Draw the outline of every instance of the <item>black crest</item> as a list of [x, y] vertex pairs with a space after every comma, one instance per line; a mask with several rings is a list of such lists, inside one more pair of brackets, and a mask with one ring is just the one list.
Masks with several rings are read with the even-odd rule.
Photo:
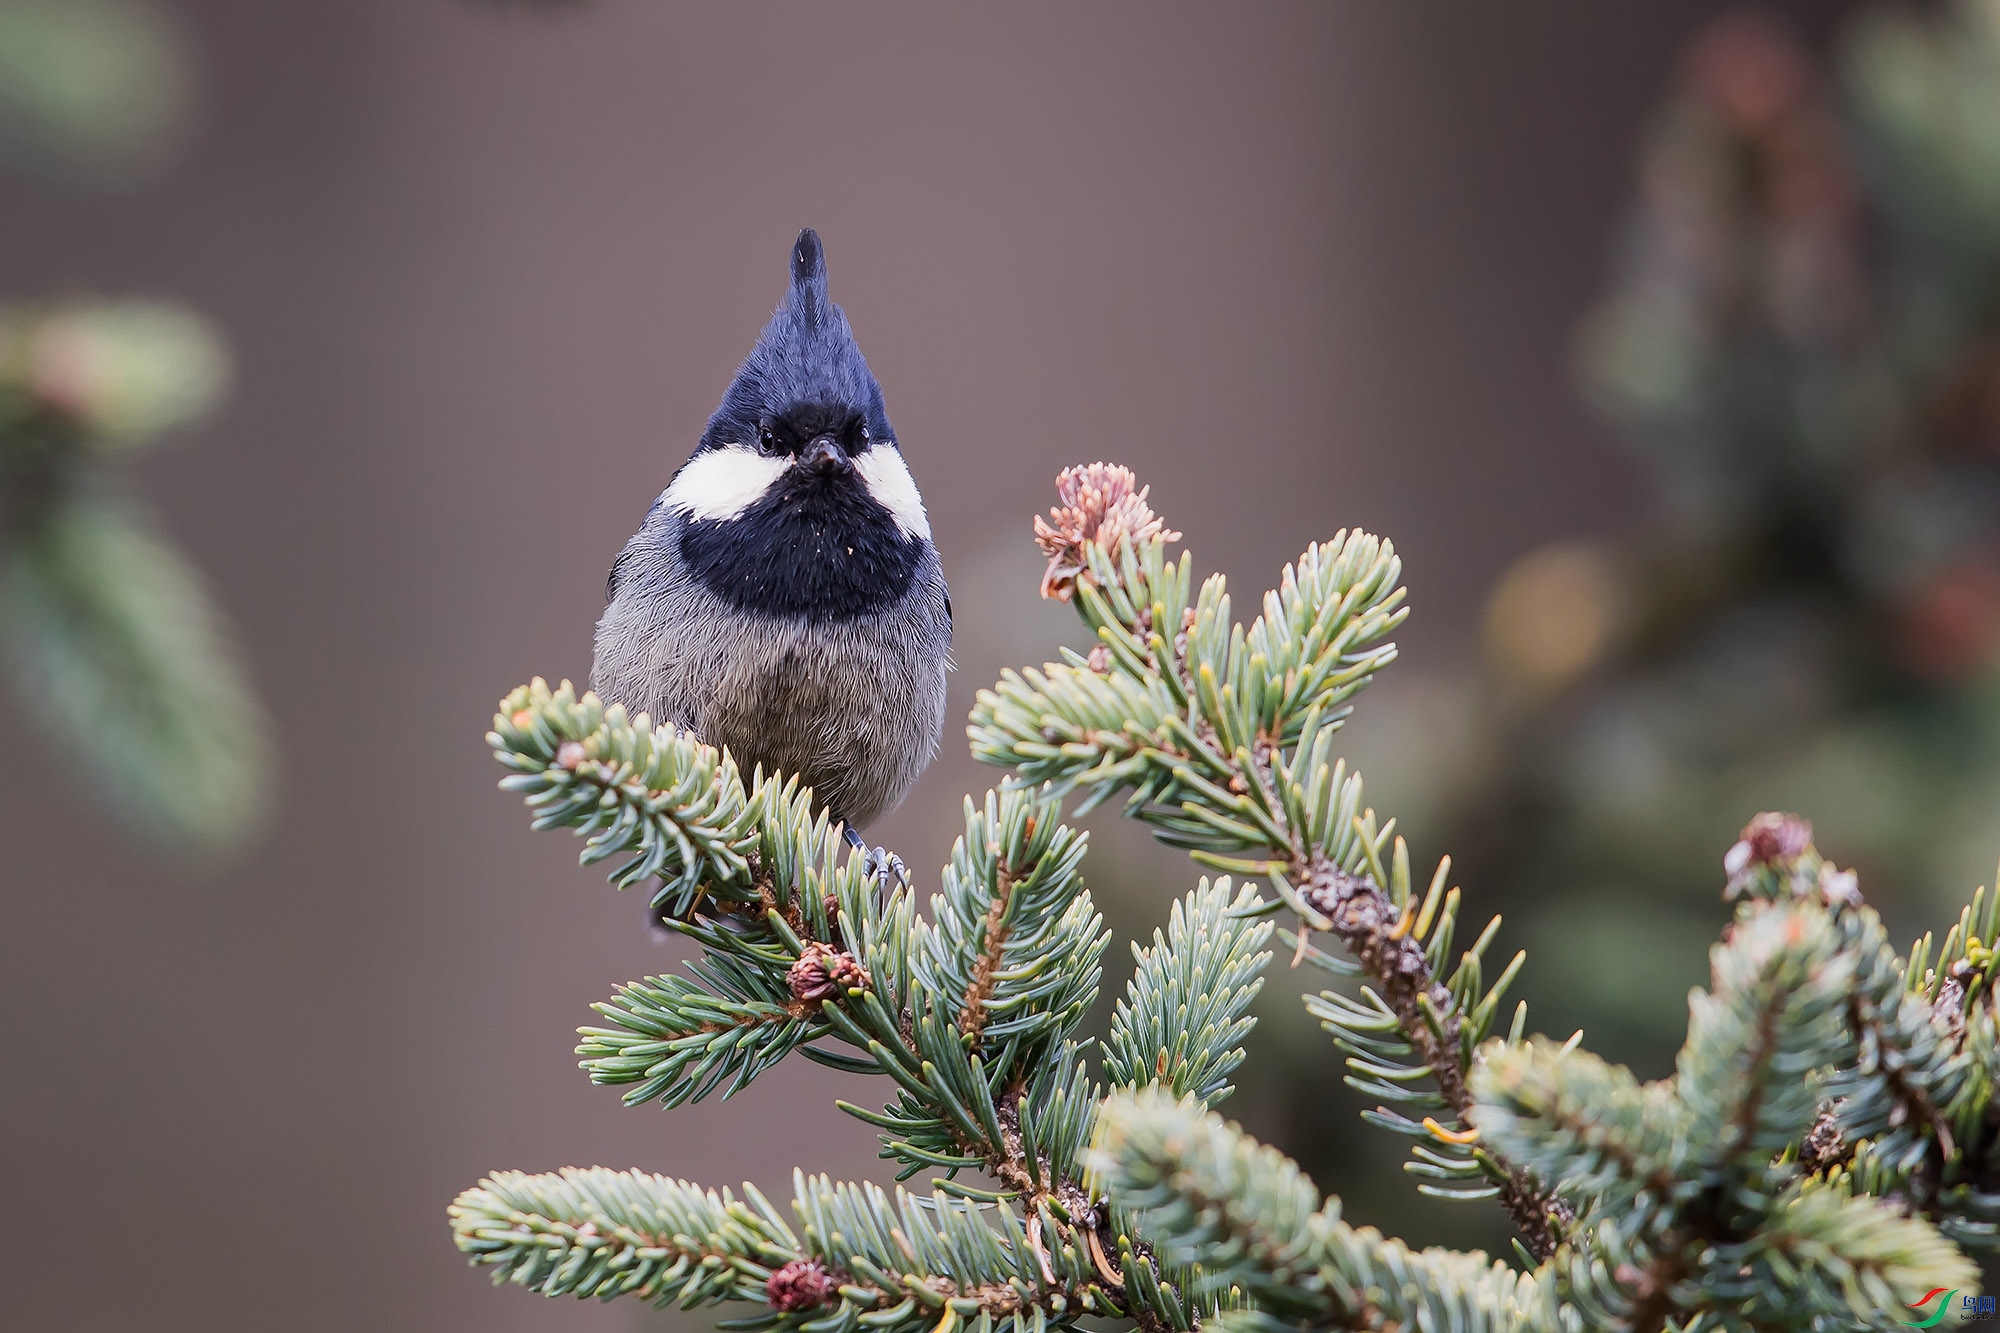
[[759, 422], [804, 402], [848, 407], [861, 414], [876, 440], [893, 441], [881, 390], [856, 343], [843, 310], [829, 298], [824, 249], [811, 228], [801, 231], [791, 250], [788, 291], [740, 369], [702, 435], [701, 449], [755, 441]]

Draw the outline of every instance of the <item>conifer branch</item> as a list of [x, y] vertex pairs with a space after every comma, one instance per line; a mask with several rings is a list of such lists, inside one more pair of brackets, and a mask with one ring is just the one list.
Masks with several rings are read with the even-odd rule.
[[[1143, 1244], [1132, 1249], [1151, 1300], [1116, 1294], [1129, 1275], [1115, 1265], [1078, 1165], [1098, 1100], [1069, 1036], [1095, 998], [1106, 933], [1078, 877], [1085, 839], [1061, 823], [1053, 795], [1013, 789], [966, 806], [966, 828], [932, 900], [932, 922], [916, 920], [902, 889], [879, 901], [856, 856], [836, 868], [836, 837], [796, 783], [760, 773], [746, 789], [731, 759], [687, 737], [539, 680], [505, 699], [489, 740], [543, 827], [570, 827], [586, 838], [585, 863], [624, 857], [611, 876], [620, 887], [657, 874], [670, 926], [700, 943], [709, 954], [692, 979], [657, 976], [629, 986], [597, 1011], [616, 1026], [584, 1028], [578, 1054], [594, 1082], [627, 1086], [624, 1100], [676, 1106], [719, 1091], [728, 1096], [794, 1049], [841, 1069], [888, 1074], [900, 1097], [881, 1113], [842, 1103], [843, 1108], [883, 1130], [884, 1155], [903, 1162], [905, 1175], [943, 1169], [938, 1188], [971, 1201], [1015, 1198], [1038, 1219], [1044, 1249], [1074, 1246], [1109, 1287], [1091, 1300], [1155, 1329], [1187, 1326], [1172, 1290], [1152, 1275]], [[998, 1194], [955, 1181], [964, 1169], [979, 1169], [1002, 1186]], [[812, 1046], [830, 1036], [853, 1054]]]
[[1475, 1122], [1487, 1139], [1512, 1144], [1514, 1158], [1541, 1178], [1560, 1181], [1571, 1197], [1613, 1212], [1632, 1209], [1642, 1195], [1664, 1202], [1674, 1199], [1688, 1146], [1682, 1131], [1680, 1107], [1665, 1084], [1642, 1087], [1624, 1067], [1610, 1065], [1593, 1055], [1537, 1039], [1517, 1046], [1498, 1046], [1487, 1053], [1476, 1086]]
[[747, 1186], [744, 1199], [638, 1171], [570, 1168], [549, 1176], [502, 1171], [461, 1194], [448, 1211], [458, 1245], [477, 1264], [493, 1267], [495, 1281], [509, 1281], [545, 1295], [630, 1296], [689, 1307], [714, 1301], [760, 1299], [773, 1271], [800, 1255], [798, 1240], [761, 1195]]
[[[726, 1097], [787, 1055], [825, 1036], [829, 1028], [819, 1013], [820, 1002], [842, 985], [866, 986], [858, 964], [845, 974], [820, 962], [820, 979], [800, 988], [805, 994], [778, 993], [767, 977], [733, 959], [719, 958], [693, 967], [699, 980], [664, 975], [621, 987], [615, 1000], [592, 1006], [616, 1026], [580, 1028], [583, 1039], [576, 1052], [594, 1084], [633, 1085], [622, 1097], [627, 1106], [657, 1099], [667, 1109], [707, 1096], [728, 1078]], [[852, 958], [826, 951], [829, 958]]]
[[1204, 1291], [1239, 1290], [1270, 1315], [1321, 1329], [1364, 1330], [1435, 1328], [1493, 1330], [1522, 1328], [1536, 1291], [1534, 1280], [1481, 1257], [1415, 1250], [1340, 1221], [1337, 1202], [1325, 1201], [1295, 1164], [1189, 1099], [1177, 1100], [1158, 1089], [1114, 1096], [1106, 1105], [1091, 1161], [1109, 1193], [1130, 1208], [1172, 1261], [1199, 1266]]
[[1848, 945], [1839, 914], [1853, 899], [1837, 875], [1827, 874], [1802, 833], [1788, 846], [1732, 855], [1738, 895], [1746, 899], [1727, 938], [1713, 950], [1711, 987], [1691, 997], [1688, 1035], [1671, 1082], [1644, 1087], [1585, 1052], [1540, 1045], [1490, 1051], [1474, 1077], [1474, 1122], [1498, 1150], [1555, 1180], [1577, 1201], [1583, 1222], [1551, 1272], [1561, 1299], [1600, 1314], [1604, 1327], [1646, 1333], [1757, 1307], [1757, 1293], [1781, 1290], [1800, 1315], [1877, 1324], [1891, 1291], [1964, 1286], [1973, 1280], [1966, 1260], [1931, 1226], [1907, 1217], [1893, 1204], [1855, 1194], [1841, 1181], [1810, 1180], [1795, 1156], [1826, 1098], [1828, 1065], [1860, 1097], [1866, 1091], [1853, 1074], [1857, 1047], [1847, 1027], [1863, 955]]
[[[1065, 534], [1060, 544], [1044, 536], [1052, 586], [1071, 599], [1100, 640], [1098, 650], [1037, 672], [1011, 673], [978, 697], [969, 731], [975, 755], [1060, 790], [1081, 790], [1086, 808], [1122, 789], [1131, 792], [1125, 808], [1206, 866], [1266, 877], [1307, 928], [1335, 933], [1374, 988], [1370, 995], [1429, 1074], [1449, 1123], [1436, 1129], [1380, 1112], [1378, 1122], [1428, 1135], [1411, 1167], [1472, 1188], [1429, 1187], [1448, 1196], [1500, 1196], [1536, 1256], [1552, 1254], [1567, 1213], [1546, 1189], [1490, 1153], [1467, 1154], [1465, 1073], [1513, 975], [1510, 968], [1489, 992], [1479, 985], [1481, 940], [1447, 986], [1436, 973], [1449, 941], [1449, 908], [1429, 950], [1404, 917], [1408, 888], [1393, 896], [1382, 888], [1384, 853], [1394, 830], [1361, 811], [1359, 782], [1333, 761], [1329, 745], [1354, 696], [1396, 652], [1384, 639], [1404, 617], [1399, 563], [1390, 544], [1358, 531], [1310, 547], [1283, 575], [1249, 629], [1232, 623], [1223, 579], [1211, 576], [1190, 605], [1190, 561], [1167, 562], [1167, 540], [1130, 473], [1100, 465], [1066, 472], [1057, 484], [1065, 501], [1037, 531]], [[1328, 993], [1317, 1010], [1349, 1045], [1378, 1044], [1344, 1025], [1352, 1006]]]
[[[1036, 1333], [1103, 1316], [1153, 1332], [1444, 1328], [1532, 1333], [1744, 1327], [1883, 1327], [1896, 1295], [1973, 1282], [1960, 1248], [2000, 1239], [2000, 1020], [1993, 1001], [2000, 908], [1978, 896], [1933, 957], [1929, 937], [1900, 959], [1849, 876], [1820, 860], [1802, 820], [1761, 816], [1727, 857], [1736, 920], [1714, 952], [1673, 1078], [1646, 1086], [1587, 1052], [1494, 1025], [1522, 958], [1487, 974], [1497, 919], [1456, 949], [1459, 897], [1445, 860], [1420, 890], [1392, 821], [1380, 823], [1330, 745], [1349, 698], [1393, 651], [1381, 638], [1402, 615], [1393, 551], [1362, 533], [1307, 550], [1248, 630], [1231, 622], [1221, 579], [1192, 594], [1188, 559], [1166, 563], [1163, 528], [1137, 488], [1101, 468], [1065, 487], [1079, 507], [1053, 516], [1051, 582], [1098, 630], [1098, 648], [983, 693], [970, 728], [975, 752], [1013, 768], [1012, 780], [965, 808], [965, 827], [922, 918], [909, 891], [877, 885], [795, 780], [759, 772], [746, 783], [728, 756], [540, 681], [506, 701], [491, 740], [543, 827], [573, 827], [620, 885], [659, 875], [668, 923], [703, 949], [687, 972], [623, 986], [577, 1049], [592, 1079], [668, 1106], [736, 1090], [791, 1051], [847, 1072], [887, 1077], [887, 1105], [841, 1108], [876, 1127], [901, 1180], [931, 1172], [929, 1197], [796, 1176], [792, 1227], [763, 1202], [631, 1172], [492, 1177], [453, 1206], [460, 1248], [501, 1277], [550, 1293], [761, 1305], [746, 1327], [918, 1333], [967, 1321]], [[1307, 1000], [1346, 1055], [1348, 1082], [1381, 1100], [1366, 1119], [1417, 1140], [1407, 1167], [1433, 1195], [1499, 1199], [1522, 1228], [1532, 1273], [1471, 1254], [1415, 1250], [1346, 1223], [1293, 1164], [1206, 1109], [1229, 1091], [1277, 909], [1298, 917], [1293, 956], [1360, 985]], [[1123, 793], [1128, 811], [1204, 864], [1271, 882], [1276, 903], [1224, 877], [1190, 892], [1143, 949], [1101, 1048], [1110, 1093], [1090, 1076], [1076, 1031], [1097, 993], [1107, 934], [1081, 878], [1084, 839], [1060, 821], [1068, 791], [1090, 803]]]
[[960, 1004], [960, 1026], [965, 1035], [977, 1042], [983, 1033], [988, 1016], [988, 1004], [992, 997], [994, 974], [1005, 946], [1008, 927], [1007, 911], [1012, 895], [1012, 874], [1009, 867], [1002, 865], [997, 870], [995, 892], [981, 925], [982, 944], [973, 971]]
[[756, 811], [732, 759], [666, 727], [653, 728], [644, 716], [628, 721], [621, 706], [604, 707], [592, 694], [579, 699], [567, 682], [554, 691], [540, 677], [504, 698], [487, 739], [502, 764], [515, 772], [502, 788], [522, 793], [535, 814], [533, 828], [569, 827], [588, 840], [579, 862], [588, 865], [625, 855], [610, 877], [620, 889], [656, 876], [663, 882], [654, 902], [679, 917], [694, 909], [698, 892], [740, 903], [758, 902], [761, 886], [749, 860], [757, 846]]
[[760, 1326], [797, 1327], [815, 1320], [865, 1318], [870, 1328], [932, 1331], [942, 1319], [984, 1317], [1020, 1333], [1088, 1313], [1113, 1314], [1087, 1258], [1071, 1250], [1030, 1247], [1026, 1225], [1004, 1209], [992, 1220], [972, 1205], [935, 1195], [926, 1199], [794, 1174], [796, 1233], [752, 1185], [740, 1197], [637, 1171], [615, 1172], [599, 1168], [538, 1175], [500, 1172], [460, 1195], [449, 1211], [459, 1247], [496, 1277], [545, 1295], [608, 1298], [627, 1295], [684, 1309], [731, 1300], [767, 1305], [772, 1313]]
[[1020, 1072], [1032, 1067], [1050, 1038], [1067, 1034], [1095, 999], [1101, 974], [1100, 958], [1109, 938], [1080, 878], [1087, 839], [1060, 822], [1060, 801], [1045, 792], [990, 792], [983, 806], [965, 805], [966, 833], [956, 844], [931, 905], [932, 926], [922, 929], [916, 955], [919, 985], [933, 995], [949, 995], [957, 1001], [953, 1021], [993, 1067]]
[[[1471, 1127], [1470, 1049], [1482, 1032], [1467, 1041], [1465, 1005], [1437, 977], [1428, 954], [1404, 917], [1415, 908], [1406, 900], [1402, 907], [1370, 879], [1316, 857], [1297, 877], [1304, 884], [1297, 898], [1307, 909], [1306, 924], [1334, 933], [1376, 986], [1370, 997], [1395, 1018], [1397, 1031], [1428, 1071], [1444, 1109], [1460, 1133], [1377, 1114], [1377, 1121], [1402, 1130], [1428, 1129], [1427, 1162], [1451, 1179], [1478, 1179], [1436, 1150], [1435, 1143], [1466, 1147], [1461, 1132]], [[1538, 1261], [1552, 1255], [1572, 1212], [1528, 1171], [1507, 1162], [1504, 1155], [1486, 1151], [1474, 1158]], [[1323, 996], [1315, 1011], [1339, 1022], [1330, 998]], [[1500, 997], [1496, 991], [1482, 1007], [1488, 1023]]]
[[1133, 946], [1136, 970], [1114, 1012], [1110, 1038], [1103, 1045], [1105, 1071], [1114, 1087], [1133, 1088], [1155, 1083], [1178, 1097], [1191, 1094], [1211, 1106], [1234, 1091], [1226, 1079], [1246, 1056], [1241, 1044], [1255, 1023], [1247, 1011], [1262, 986], [1261, 970], [1271, 955], [1261, 950], [1273, 930], [1270, 923], [1253, 918], [1261, 903], [1253, 887], [1234, 890], [1226, 877], [1210, 885], [1207, 881], [1173, 906], [1165, 933], [1156, 930], [1151, 947]]
[[1824, 1144], [1808, 1164], [1821, 1174], [1849, 1166], [1864, 1145], [1870, 1192], [1893, 1195], [1946, 1228], [1960, 1243], [1981, 1248], [2000, 1248], [2000, 1181], [1985, 1166], [2000, 1135], [1992, 1107], [1992, 1078], [1981, 1062], [1987, 1034], [1993, 1032], [1992, 953], [1981, 940], [1996, 929], [1996, 903], [1982, 888], [1949, 931], [1933, 965], [1931, 935], [1918, 939], [1907, 960], [1896, 956], [1878, 914], [1865, 901], [1853, 872], [1838, 870], [1813, 848], [1811, 825], [1793, 815], [1761, 815], [1747, 826], [1730, 855], [1730, 893], [1746, 916], [1789, 903], [1811, 906], [1825, 913], [1855, 971], [1844, 1006], [1844, 1031], [1807, 1145]]
[[10, 538], [0, 534], [0, 644], [31, 704], [27, 713], [53, 725], [107, 804], [155, 834], [222, 846], [257, 824], [266, 803], [264, 721], [260, 706], [237, 665], [228, 630], [192, 565], [116, 506], [98, 500], [70, 498]]
[[1321, 1199], [1309, 1180], [1284, 1155], [1248, 1139], [1217, 1119], [1201, 1116], [1199, 1102], [1174, 1097], [1163, 1089], [1117, 1095], [1107, 1106], [1089, 1162], [1124, 1207], [1145, 1215], [1145, 1224], [1170, 1262], [1205, 1269], [1205, 1280], [1221, 1287], [1241, 1286], [1255, 1299], [1288, 1287], [1315, 1264], [1324, 1243], [1314, 1233]]

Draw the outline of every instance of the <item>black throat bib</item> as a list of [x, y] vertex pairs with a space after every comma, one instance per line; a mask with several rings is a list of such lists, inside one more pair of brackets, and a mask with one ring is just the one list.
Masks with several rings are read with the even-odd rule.
[[903, 534], [890, 514], [869, 493], [850, 468], [826, 477], [792, 472], [735, 519], [686, 519], [679, 538], [679, 555], [691, 574], [707, 589], [738, 609], [777, 616], [805, 615], [815, 619], [842, 620], [876, 612], [900, 600], [909, 589], [923, 555], [923, 541]]

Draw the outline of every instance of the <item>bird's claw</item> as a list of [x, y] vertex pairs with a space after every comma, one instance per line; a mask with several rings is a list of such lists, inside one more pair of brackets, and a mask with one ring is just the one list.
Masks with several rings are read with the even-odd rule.
[[853, 849], [861, 853], [864, 873], [877, 882], [879, 889], [887, 891], [892, 876], [904, 889], [911, 887], [906, 865], [898, 856], [881, 846], [869, 847], [851, 824], [843, 828], [843, 837]]
[[910, 888], [910, 882], [906, 866], [899, 856], [883, 847], [878, 846], [863, 850], [863, 871], [885, 890], [889, 887], [891, 877], [904, 888]]

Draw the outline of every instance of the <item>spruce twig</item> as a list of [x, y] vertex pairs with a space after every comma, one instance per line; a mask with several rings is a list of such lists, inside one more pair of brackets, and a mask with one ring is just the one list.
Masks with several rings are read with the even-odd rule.
[[[921, 1167], [978, 1167], [1037, 1220], [1042, 1252], [1088, 1255], [1085, 1279], [1054, 1288], [1068, 1308], [1096, 1308], [1162, 1331], [1171, 1325], [1150, 1308], [1121, 1298], [1124, 1275], [1104, 1256], [1118, 1249], [1073, 1166], [1030, 1158], [1018, 1108], [1035, 1074], [1047, 1072], [1046, 1041], [1078, 1020], [1095, 990], [1095, 957], [1107, 939], [1074, 880], [1084, 841], [1058, 822], [1054, 802], [1030, 793], [990, 795], [984, 806], [967, 805], [967, 826], [928, 926], [911, 922], [901, 889], [881, 904], [856, 855], [836, 867], [837, 839], [803, 793], [777, 775], [758, 774], [746, 785], [729, 759], [692, 739], [538, 680], [504, 700], [489, 740], [543, 827], [570, 827], [587, 839], [584, 862], [614, 862], [611, 880], [622, 887], [657, 875], [670, 926], [711, 951], [699, 982], [658, 977], [628, 986], [597, 1011], [619, 1026], [584, 1029], [578, 1052], [595, 1082], [632, 1085], [625, 1100], [678, 1105], [724, 1087], [732, 1093], [785, 1054], [832, 1035], [855, 1052], [821, 1060], [890, 1074], [922, 1111], [885, 1125], [928, 1127], [928, 1135], [885, 1134], [885, 1151]], [[1064, 986], [1000, 998], [1002, 979], [1035, 963]], [[957, 989], [897, 979], [912, 965], [970, 976]], [[990, 1314], [1032, 1313], [1037, 1303], [995, 1295], [980, 1306]], [[978, 1065], [1014, 1070], [1004, 1087], [988, 1087]], [[911, 963], [898, 963], [893, 936], [904, 930]], [[1048, 951], [1026, 963], [1014, 951]], [[943, 1181], [965, 1197], [982, 1192]], [[873, 1124], [884, 1118], [845, 1106]]]
[[[1310, 548], [1285, 574], [1249, 630], [1231, 624], [1222, 581], [1211, 577], [1190, 606], [1188, 562], [1166, 562], [1167, 533], [1129, 470], [1099, 464], [1070, 470], [1057, 481], [1063, 503], [1037, 524], [1037, 539], [1051, 559], [1043, 592], [1071, 600], [1101, 641], [1091, 657], [1008, 678], [980, 696], [971, 731], [976, 754], [1058, 784], [1085, 786], [1090, 804], [1123, 787], [1134, 791], [1128, 808], [1207, 865], [1268, 877], [1307, 927], [1336, 934], [1387, 1005], [1403, 1037], [1428, 1070], [1456, 1125], [1433, 1132], [1432, 1146], [1467, 1147], [1465, 1005], [1442, 981], [1395, 899], [1363, 867], [1380, 840], [1368, 815], [1365, 851], [1328, 807], [1347, 809], [1321, 774], [1323, 739], [1345, 715], [1344, 703], [1395, 653], [1382, 639], [1402, 618], [1399, 564], [1387, 544], [1356, 532]], [[1490, 1152], [1476, 1157], [1537, 1259], [1553, 1254], [1570, 1213], [1546, 1188]], [[1481, 1008], [1489, 1022], [1507, 975]]]
[[[1366, 876], [1353, 874], [1319, 856], [1291, 864], [1292, 877], [1303, 886], [1300, 896], [1319, 917], [1310, 923], [1333, 933], [1362, 966], [1397, 1019], [1402, 1032], [1421, 1057], [1457, 1122], [1470, 1125], [1473, 1101], [1460, 1051], [1461, 1015], [1415, 939], [1394, 933], [1403, 917], [1387, 894]], [[1500, 1172], [1499, 1196], [1535, 1260], [1546, 1260], [1554, 1253], [1575, 1214], [1528, 1172], [1495, 1155]]]

